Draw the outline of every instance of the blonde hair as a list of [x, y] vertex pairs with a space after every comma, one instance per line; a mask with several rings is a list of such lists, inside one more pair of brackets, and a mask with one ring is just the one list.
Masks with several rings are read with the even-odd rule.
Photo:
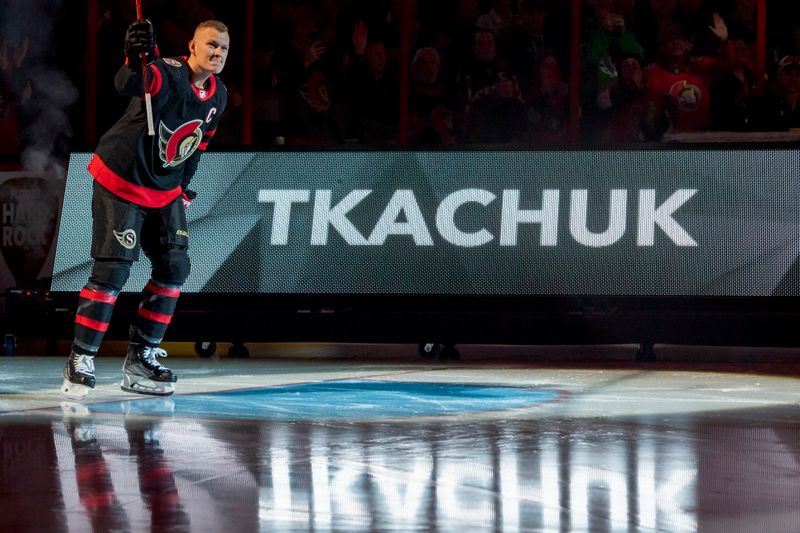
[[195, 30], [195, 33], [205, 28], [212, 28], [216, 30], [221, 33], [229, 33], [228, 27], [220, 21], [216, 20], [207, 20], [198, 24]]

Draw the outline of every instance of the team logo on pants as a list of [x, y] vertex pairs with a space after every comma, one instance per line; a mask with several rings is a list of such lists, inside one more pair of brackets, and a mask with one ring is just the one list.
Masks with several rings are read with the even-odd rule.
[[185, 123], [173, 131], [167, 128], [162, 121], [159, 126], [159, 146], [160, 156], [165, 168], [170, 167], [176, 167], [188, 159], [195, 151], [201, 142], [202, 138], [202, 131], [199, 127], [203, 124], [203, 120], [198, 119]]
[[136, 233], [133, 229], [129, 229], [122, 232], [113, 231], [114, 235], [118, 241], [124, 248], [129, 249], [133, 249], [136, 245], [137, 240]]

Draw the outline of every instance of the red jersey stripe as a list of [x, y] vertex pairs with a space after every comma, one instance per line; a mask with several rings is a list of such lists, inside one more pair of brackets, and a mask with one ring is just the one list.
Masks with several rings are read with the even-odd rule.
[[164, 207], [180, 195], [182, 191], [180, 185], [170, 190], [162, 191], [148, 188], [128, 182], [113, 171], [95, 153], [88, 167], [90, 174], [104, 187], [117, 196], [141, 206], [153, 208]]
[[[207, 101], [213, 97], [216, 92], [217, 88], [216, 77], [213, 75], [209, 77], [210, 82], [208, 90], [197, 88], [190, 80], [190, 86], [193, 91], [199, 100], [203, 102]], [[205, 94], [205, 97], [201, 96], [201, 94]]]
[[172, 316], [159, 313], [155, 312], [142, 308], [138, 309], [138, 315], [149, 320], [165, 324], [170, 324]]
[[109, 323], [100, 322], [80, 315], [76, 315], [75, 321], [76, 323], [97, 331], [104, 332], [108, 331]]
[[159, 69], [151, 65], [150, 64], [149, 69], [151, 74], [148, 80], [147, 92], [148, 92], [153, 96], [157, 95], [160, 91], [162, 86], [163, 80], [162, 75]]
[[80, 297], [83, 298], [103, 303], [114, 304], [117, 298], [117, 297], [111, 294], [84, 288], [80, 293]]

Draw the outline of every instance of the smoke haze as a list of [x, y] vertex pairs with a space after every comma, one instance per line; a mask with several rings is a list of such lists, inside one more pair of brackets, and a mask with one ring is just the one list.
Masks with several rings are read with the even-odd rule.
[[[22, 148], [21, 163], [26, 170], [34, 173], [53, 175], [63, 178], [66, 174], [62, 158], [68, 155], [68, 140], [74, 135], [68, 111], [77, 101], [80, 94], [65, 72], [58, 67], [55, 52], [60, 44], [55, 42], [55, 24], [62, 12], [63, 0], [0, 0], [0, 43], [8, 59], [2, 73], [4, 83], [9, 89], [18, 111], [19, 140]], [[77, 30], [75, 43], [69, 44], [81, 51], [85, 38]]]

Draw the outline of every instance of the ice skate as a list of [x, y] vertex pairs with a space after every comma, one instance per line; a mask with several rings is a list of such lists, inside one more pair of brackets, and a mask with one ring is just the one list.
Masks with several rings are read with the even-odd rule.
[[94, 373], [95, 369], [92, 355], [80, 354], [72, 351], [69, 356], [67, 363], [63, 371], [64, 378], [60, 393], [62, 397], [73, 400], [81, 400], [85, 399], [89, 391], [95, 387], [95, 377]]
[[129, 392], [149, 395], [166, 396], [174, 393], [174, 384], [178, 379], [170, 369], [160, 364], [156, 358], [167, 357], [167, 352], [161, 348], [148, 346], [131, 341], [128, 350], [123, 366], [124, 377], [121, 383], [122, 390]]
[[91, 419], [91, 414], [87, 406], [77, 402], [69, 401], [63, 401], [60, 405], [62, 410], [63, 420], [65, 427], [72, 438], [73, 442], [85, 442], [94, 439], [94, 434]]

